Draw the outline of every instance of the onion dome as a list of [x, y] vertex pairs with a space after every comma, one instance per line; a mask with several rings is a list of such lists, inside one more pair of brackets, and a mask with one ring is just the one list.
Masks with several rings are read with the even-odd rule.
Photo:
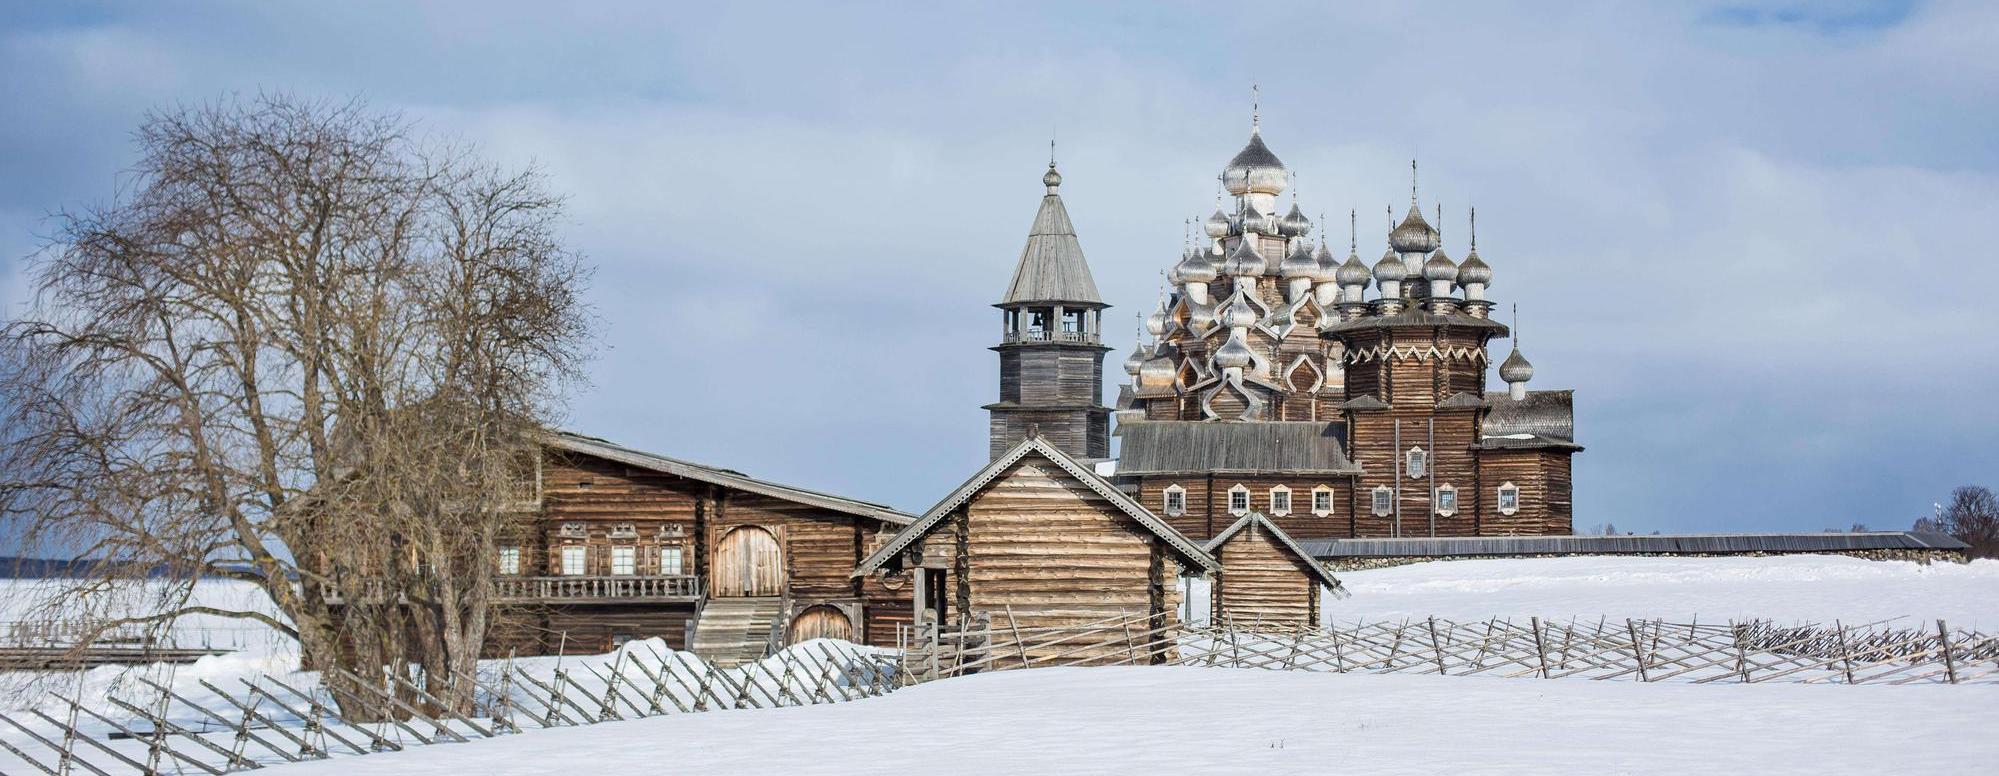
[[1437, 249], [1423, 265], [1423, 275], [1427, 280], [1436, 281], [1454, 281], [1458, 273], [1457, 265], [1451, 261], [1442, 249]]
[[1204, 332], [1215, 323], [1216, 312], [1212, 304], [1190, 304], [1188, 324], [1194, 331]]
[[1413, 202], [1411, 208], [1405, 219], [1390, 233], [1389, 242], [1394, 250], [1400, 253], [1427, 253], [1437, 250], [1441, 245], [1441, 239], [1437, 231], [1426, 222], [1417, 206]]
[[1149, 387], [1161, 387], [1173, 384], [1176, 378], [1176, 371], [1173, 362], [1167, 357], [1149, 359], [1142, 367], [1138, 379], [1140, 384]]
[[1260, 212], [1252, 205], [1246, 207], [1240, 217], [1242, 231], [1246, 233], [1277, 236], [1280, 232], [1280, 219]]
[[1318, 264], [1308, 244], [1302, 240], [1297, 240], [1297, 246], [1279, 264], [1278, 272], [1280, 276], [1287, 279], [1316, 277], [1318, 270]]
[[1461, 286], [1468, 286], [1474, 284], [1485, 286], [1490, 285], [1492, 278], [1492, 269], [1478, 257], [1476, 250], [1472, 249], [1465, 260], [1459, 266], [1456, 282]]
[[1368, 285], [1371, 279], [1370, 271], [1364, 263], [1358, 258], [1357, 254], [1351, 254], [1339, 267], [1336, 274], [1336, 282], [1343, 286], [1358, 286], [1364, 288]]
[[1407, 270], [1396, 251], [1392, 250], [1385, 253], [1382, 259], [1375, 264], [1373, 272], [1376, 280], [1382, 283], [1399, 282], [1405, 279], [1407, 275]]
[[1249, 347], [1236, 337], [1230, 337], [1221, 347], [1216, 350], [1213, 356], [1214, 363], [1219, 367], [1226, 369], [1234, 368], [1239, 369], [1249, 366], [1253, 359], [1253, 354]]
[[1279, 220], [1279, 230], [1285, 237], [1301, 237], [1310, 233], [1313, 224], [1300, 209], [1298, 205], [1294, 200], [1291, 210]]
[[1144, 325], [1146, 331], [1155, 337], [1163, 336], [1167, 326], [1167, 313], [1164, 300], [1162, 300], [1160, 307], [1146, 317]]
[[1314, 283], [1336, 282], [1338, 270], [1340, 266], [1338, 261], [1322, 241], [1314, 257], [1317, 270], [1314, 276]]
[[1268, 264], [1254, 246], [1253, 240], [1243, 239], [1238, 242], [1234, 250], [1230, 252], [1225, 263], [1225, 270], [1229, 275], [1237, 277], [1260, 276], [1268, 269]]
[[1245, 148], [1232, 158], [1223, 171], [1223, 182], [1227, 191], [1236, 196], [1255, 193], [1276, 195], [1286, 188], [1287, 171], [1283, 164], [1265, 145], [1260, 135], [1260, 129], [1253, 128], [1251, 137]]
[[1042, 181], [1050, 194], [1055, 193], [1055, 189], [1061, 185], [1062, 181], [1062, 177], [1056, 169], [1055, 163], [1051, 161], [1049, 168], [1042, 178]]
[[1206, 234], [1211, 238], [1220, 239], [1229, 235], [1231, 223], [1229, 217], [1218, 207], [1216, 211], [1205, 220], [1203, 225]]
[[1503, 381], [1510, 384], [1528, 382], [1534, 374], [1533, 366], [1522, 356], [1517, 345], [1499, 367], [1499, 375]]
[[1133, 350], [1124, 363], [1125, 371], [1132, 376], [1138, 376], [1147, 358], [1147, 354], [1141, 343], [1135, 343]]
[[1205, 249], [1197, 248], [1192, 251], [1173, 269], [1178, 276], [1177, 284], [1194, 283], [1211, 283], [1219, 277], [1220, 269], [1211, 252]]
[[1256, 309], [1249, 304], [1245, 294], [1237, 292], [1226, 309], [1222, 313], [1220, 318], [1222, 325], [1231, 328], [1246, 328], [1255, 324], [1259, 317]]

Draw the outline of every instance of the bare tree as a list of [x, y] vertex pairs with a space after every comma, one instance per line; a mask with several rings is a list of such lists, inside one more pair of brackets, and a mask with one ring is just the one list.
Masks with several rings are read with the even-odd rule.
[[1980, 486], [1964, 486], [1955, 489], [1948, 505], [1939, 505], [1936, 517], [1916, 520], [1914, 530], [1946, 533], [1970, 545], [1970, 556], [1974, 558], [1988, 558], [1999, 557], [1999, 497], [1990, 489]]
[[[506, 173], [461, 148], [423, 140], [400, 118], [371, 113], [363, 106], [264, 96], [149, 115], [136, 137], [142, 153], [127, 190], [111, 204], [58, 214], [56, 234], [31, 262], [36, 301], [0, 333], [0, 506], [33, 543], [104, 561], [50, 605], [73, 612], [103, 590], [141, 585], [157, 597], [150, 611], [99, 618], [104, 629], [137, 623], [162, 628], [190, 613], [257, 620], [297, 639], [306, 664], [372, 670], [421, 664], [440, 688], [475, 661], [489, 621], [498, 538], [513, 520], [520, 469], [586, 356], [591, 318], [579, 295], [588, 273], [555, 232], [563, 207], [534, 170]], [[206, 576], [247, 580], [265, 592], [269, 608], [218, 608], [195, 600], [195, 583]]]

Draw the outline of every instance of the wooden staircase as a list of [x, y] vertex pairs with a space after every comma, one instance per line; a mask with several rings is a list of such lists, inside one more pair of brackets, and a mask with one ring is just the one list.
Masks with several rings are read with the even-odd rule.
[[781, 597], [726, 597], [709, 599], [703, 608], [695, 627], [691, 646], [696, 655], [719, 667], [734, 667], [762, 658], [767, 654], [774, 628], [781, 627], [779, 622], [784, 608]]

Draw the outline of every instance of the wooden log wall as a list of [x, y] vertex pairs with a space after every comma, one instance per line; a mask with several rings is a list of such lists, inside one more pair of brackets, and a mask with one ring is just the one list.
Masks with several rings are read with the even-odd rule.
[[1317, 626], [1317, 579], [1301, 560], [1291, 554], [1260, 526], [1252, 524], [1230, 538], [1219, 550], [1218, 557], [1224, 567], [1211, 587], [1212, 616], [1216, 622], [1228, 621], [1238, 625]]
[[[683, 563], [691, 563], [695, 555], [693, 544], [697, 526], [697, 502], [707, 489], [705, 485], [588, 456], [552, 453], [545, 458], [542, 472], [543, 510], [536, 533], [541, 539], [533, 554], [523, 549], [522, 576], [559, 575], [561, 547], [579, 545], [587, 546], [591, 575], [609, 575], [611, 545], [636, 546], [636, 574], [656, 574], [662, 544], [683, 546]], [[611, 538], [612, 528], [629, 522], [636, 530], [636, 538]], [[586, 538], [563, 537], [563, 525], [582, 523]]]
[[725, 508], [712, 523], [708, 531], [711, 546], [738, 526], [759, 526], [778, 538], [783, 554], [786, 595], [801, 601], [857, 600], [860, 596], [857, 583], [851, 576], [860, 547], [854, 524], [858, 518], [824, 509], [754, 494], [730, 493]]
[[[1140, 503], [1184, 534], [1197, 540], [1206, 540], [1235, 522], [1240, 516], [1228, 512], [1228, 491], [1238, 484], [1248, 487], [1251, 510], [1263, 512], [1295, 538], [1351, 538], [1353, 478], [1349, 475], [1269, 475], [1265, 476], [1188, 474], [1181, 476], [1164, 475], [1142, 477], [1137, 484]], [[1174, 484], [1186, 489], [1186, 512], [1177, 516], [1168, 515], [1165, 510], [1165, 490]], [[1291, 488], [1291, 512], [1280, 516], [1273, 513], [1271, 488], [1279, 485]], [[1324, 516], [1313, 513], [1313, 490], [1321, 486], [1331, 487], [1332, 511]]]

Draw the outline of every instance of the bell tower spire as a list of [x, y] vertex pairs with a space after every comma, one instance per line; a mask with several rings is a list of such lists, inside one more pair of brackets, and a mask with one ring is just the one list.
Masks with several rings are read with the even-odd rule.
[[1000, 399], [989, 406], [989, 453], [996, 458], [1034, 433], [1073, 456], [1090, 460], [1109, 457], [1109, 409], [1102, 404], [1102, 358], [1110, 349], [1101, 343], [1101, 312], [1110, 306], [1102, 301], [1059, 192], [1063, 177], [1057, 169], [1052, 139], [1049, 165], [1041, 180], [1046, 189], [1006, 294], [996, 305], [1003, 313], [1003, 341], [991, 349], [1000, 354]]

